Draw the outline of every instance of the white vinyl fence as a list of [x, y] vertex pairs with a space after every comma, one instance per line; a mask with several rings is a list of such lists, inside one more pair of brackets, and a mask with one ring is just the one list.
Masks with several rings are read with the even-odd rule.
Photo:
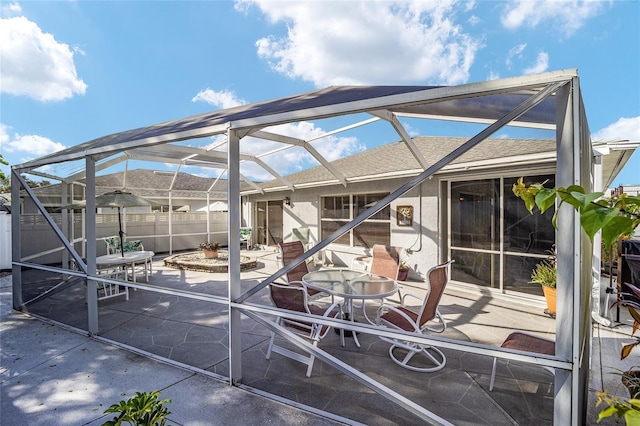
[[11, 240], [11, 215], [4, 211], [0, 211], [0, 270], [11, 269], [11, 264], [12, 258], [11, 251], [12, 247]]
[[[169, 213], [157, 213], [141, 213], [123, 214], [123, 229], [126, 235], [125, 240], [141, 240], [145, 249], [160, 253], [169, 253], [188, 250], [196, 250], [200, 243], [206, 241], [215, 241], [224, 246], [228, 246], [227, 227], [227, 212], [210, 212], [209, 228], [207, 229], [207, 213], [173, 213], [170, 220]], [[21, 214], [22, 259], [44, 264], [56, 264], [62, 261], [63, 246], [52, 229], [41, 214]], [[118, 214], [98, 214], [96, 219], [97, 251], [96, 256], [106, 254], [106, 244], [102, 243], [102, 238], [110, 236], [118, 235]], [[83, 216], [79, 214], [72, 214], [74, 228], [69, 232], [68, 239], [73, 241], [77, 251], [84, 257], [86, 247], [83, 235]], [[8, 269], [11, 267], [11, 240], [9, 232], [7, 240], [9, 263]], [[61, 227], [62, 216], [59, 212], [51, 215], [57, 224]], [[2, 253], [5, 253], [3, 236], [2, 243]], [[8, 226], [10, 231], [10, 215], [4, 215], [9, 217]]]

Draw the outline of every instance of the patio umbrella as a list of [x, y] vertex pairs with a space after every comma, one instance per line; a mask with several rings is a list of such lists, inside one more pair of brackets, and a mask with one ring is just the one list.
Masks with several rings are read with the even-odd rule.
[[[122, 229], [122, 223], [121, 208], [129, 207], [148, 206], [152, 206], [157, 205], [157, 203], [142, 197], [137, 196], [131, 193], [118, 190], [105, 193], [96, 197], [96, 207], [109, 207], [118, 209], [119, 232], [121, 253], [124, 257], [124, 233]], [[65, 208], [82, 208], [86, 207], [86, 200], [83, 201], [65, 206]]]

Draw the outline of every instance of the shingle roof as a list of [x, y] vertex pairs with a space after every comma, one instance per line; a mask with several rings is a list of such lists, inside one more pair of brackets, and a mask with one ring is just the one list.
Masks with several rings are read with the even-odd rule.
[[[398, 175], [404, 172], [417, 174], [422, 170], [417, 161], [412, 155], [404, 142], [394, 142], [347, 157], [336, 160], [331, 163], [349, 180], [366, 177], [374, 180], [376, 175], [380, 180], [392, 174]], [[488, 160], [495, 160], [496, 164], [505, 163], [505, 158], [544, 153], [555, 152], [555, 140], [537, 139], [487, 139], [452, 162], [451, 165]], [[467, 141], [465, 137], [428, 137], [421, 136], [412, 139], [429, 164], [433, 164]], [[295, 185], [302, 185], [317, 182], [338, 182], [322, 165], [286, 176], [288, 181]], [[272, 180], [261, 185], [265, 189], [276, 188], [282, 185], [276, 180]]]
[[[168, 198], [168, 190], [174, 178], [174, 172], [161, 172], [145, 169], [135, 169], [133, 170], [123, 171], [104, 175], [96, 176], [96, 196], [117, 189], [125, 189], [143, 197], [152, 198]], [[206, 199], [206, 194], [216, 179], [202, 177], [179, 171], [172, 189], [172, 196], [176, 198], [185, 198]], [[210, 194], [210, 200], [227, 200], [227, 180], [221, 178], [215, 184]], [[58, 183], [50, 186], [34, 188], [34, 192], [39, 196], [61, 196], [61, 187]], [[74, 198], [79, 200], [83, 195], [83, 187], [74, 185]], [[241, 182], [241, 189], [247, 189], [250, 187], [245, 183]]]

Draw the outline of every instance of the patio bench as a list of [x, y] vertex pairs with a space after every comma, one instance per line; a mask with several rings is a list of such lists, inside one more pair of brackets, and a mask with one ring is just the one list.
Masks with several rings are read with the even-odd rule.
[[[555, 355], [555, 341], [530, 334], [520, 331], [515, 331], [510, 334], [501, 345], [501, 348], [503, 348], [549, 355]], [[494, 386], [497, 363], [497, 358], [494, 357], [489, 389], [491, 392]], [[553, 372], [553, 369], [546, 367], [543, 368]]]

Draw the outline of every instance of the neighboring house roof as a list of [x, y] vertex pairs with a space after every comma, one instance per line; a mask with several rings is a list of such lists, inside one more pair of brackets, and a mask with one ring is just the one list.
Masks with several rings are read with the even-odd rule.
[[[155, 199], [168, 199], [170, 187], [172, 197], [176, 199], [191, 199], [206, 200], [208, 190], [210, 200], [227, 200], [227, 180], [202, 177], [182, 172], [172, 172], [156, 171], [144, 169], [131, 170], [96, 176], [96, 196], [115, 190], [125, 190], [133, 192], [139, 196]], [[60, 183], [48, 186], [33, 188], [34, 192], [45, 205], [60, 203], [61, 189]], [[83, 186], [74, 184], [74, 199], [83, 199]], [[241, 188], [248, 189], [248, 185], [241, 183]], [[83, 178], [80, 182], [84, 182]]]

